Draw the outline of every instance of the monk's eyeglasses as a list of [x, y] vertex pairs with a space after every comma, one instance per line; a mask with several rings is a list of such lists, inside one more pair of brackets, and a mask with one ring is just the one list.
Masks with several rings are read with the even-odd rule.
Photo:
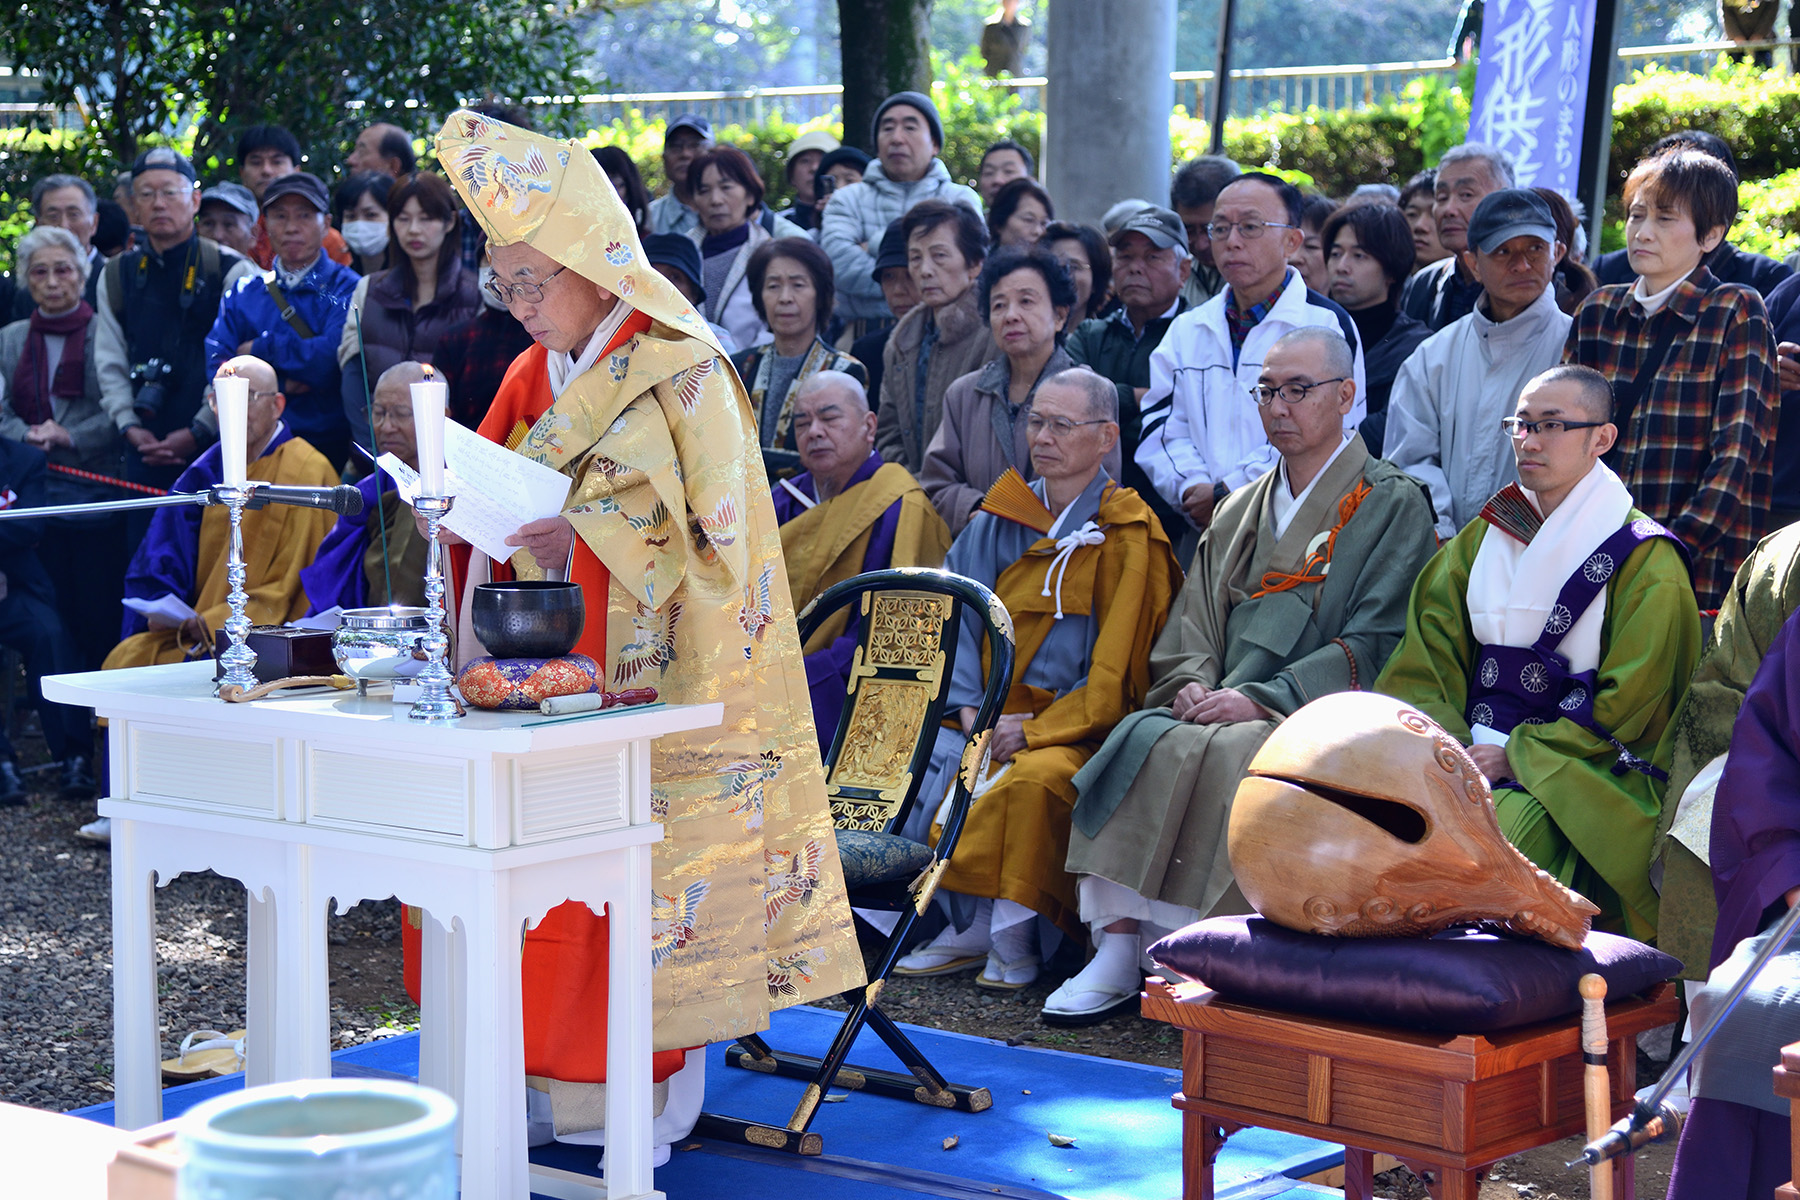
[[1576, 430], [1599, 427], [1610, 422], [1571, 422], [1558, 419], [1545, 419], [1537, 421], [1529, 421], [1516, 417], [1507, 417], [1500, 421], [1501, 428], [1510, 437], [1518, 441], [1528, 435], [1555, 435], [1568, 430]]
[[528, 303], [536, 304], [542, 301], [546, 285], [569, 268], [564, 266], [553, 272], [540, 283], [505, 284], [497, 278], [490, 278], [486, 285], [491, 294], [503, 304], [510, 305], [516, 300], [522, 300]]
[[1267, 407], [1278, 397], [1288, 404], [1298, 404], [1305, 400], [1311, 391], [1329, 384], [1345, 381], [1346, 377], [1338, 377], [1307, 384], [1292, 382], [1276, 387], [1258, 384], [1248, 389], [1252, 397], [1259, 406]]

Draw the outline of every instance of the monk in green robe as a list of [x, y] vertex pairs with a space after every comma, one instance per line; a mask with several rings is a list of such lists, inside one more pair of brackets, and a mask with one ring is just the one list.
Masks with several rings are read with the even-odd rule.
[[1512, 439], [1522, 487], [1505, 489], [1430, 561], [1414, 588], [1405, 635], [1374, 688], [1417, 706], [1464, 743], [1494, 788], [1496, 812], [1505, 835], [1534, 863], [1602, 908], [1600, 923], [1646, 941], [1657, 933], [1658, 900], [1648, 876], [1650, 853], [1667, 781], [1668, 747], [1661, 742], [1699, 654], [1699, 615], [1682, 547], [1671, 534], [1632, 506], [1630, 494], [1600, 459], [1616, 441], [1610, 385], [1590, 368], [1560, 365], [1528, 382], [1506, 427]]
[[1093, 960], [1049, 997], [1042, 1014], [1047, 1024], [1092, 1024], [1136, 1002], [1142, 944], [1209, 914], [1249, 910], [1233, 881], [1225, 837], [1233, 796], [1249, 762], [1282, 718], [1321, 695], [1369, 684], [1400, 637], [1410, 583], [1436, 549], [1433, 508], [1424, 487], [1377, 457], [1341, 424], [1356, 399], [1350, 346], [1336, 331], [1312, 327], [1285, 335], [1266, 354], [1256, 396], [1265, 430], [1281, 458], [1278, 468], [1226, 497], [1202, 537], [1190, 574], [1150, 655], [1150, 686], [1143, 709], [1122, 721], [1074, 780], [1079, 793], [1065, 864], [1078, 880], [1080, 915], [1097, 945]]
[[1709, 851], [1714, 800], [1738, 714], [1758, 669], [1784, 623], [1800, 604], [1800, 526], [1798, 522], [1767, 535], [1739, 568], [1717, 616], [1709, 642], [1670, 725], [1670, 779], [1653, 849], [1652, 878], [1660, 877], [1659, 947], [1684, 962], [1683, 978], [1705, 979], [1718, 915]]

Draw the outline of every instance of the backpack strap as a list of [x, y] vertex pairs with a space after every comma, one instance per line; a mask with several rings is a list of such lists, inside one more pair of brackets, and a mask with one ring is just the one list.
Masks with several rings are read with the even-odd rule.
[[125, 314], [125, 303], [122, 264], [123, 260], [132, 256], [125, 254], [112, 256], [105, 264], [103, 278], [107, 288], [110, 307], [116, 319], [123, 325]]

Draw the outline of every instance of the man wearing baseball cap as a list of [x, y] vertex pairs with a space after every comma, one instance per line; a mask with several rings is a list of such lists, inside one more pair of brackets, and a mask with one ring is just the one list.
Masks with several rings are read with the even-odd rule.
[[688, 234], [700, 226], [699, 216], [692, 206], [687, 184], [688, 167], [696, 157], [713, 147], [714, 139], [710, 123], [698, 114], [684, 113], [675, 117], [666, 128], [662, 159], [664, 174], [669, 184], [669, 191], [652, 202], [649, 208], [650, 233], [655, 234]]
[[202, 235], [248, 258], [254, 246], [256, 225], [260, 217], [260, 209], [253, 194], [240, 183], [223, 182], [201, 191], [197, 223]]
[[839, 139], [823, 129], [813, 129], [800, 135], [788, 146], [785, 163], [785, 173], [789, 184], [794, 190], [794, 205], [776, 214], [809, 231], [815, 230], [819, 211], [818, 194], [814, 184], [824, 155], [840, 148]]
[[1084, 320], [1069, 337], [1064, 348], [1078, 365], [1087, 366], [1114, 383], [1118, 393], [1124, 484], [1137, 490], [1153, 507], [1166, 530], [1182, 530], [1182, 521], [1134, 459], [1142, 429], [1139, 402], [1150, 386], [1150, 358], [1177, 315], [1189, 308], [1181, 294], [1193, 266], [1186, 230], [1180, 216], [1170, 209], [1145, 203], [1108, 237], [1113, 255], [1113, 293], [1122, 304], [1109, 315]]
[[1425, 340], [1399, 369], [1390, 397], [1383, 455], [1431, 490], [1440, 536], [1448, 540], [1475, 518], [1499, 489], [1519, 479], [1512, 441], [1501, 429], [1501, 420], [1512, 415], [1524, 385], [1561, 361], [1571, 319], [1556, 303], [1551, 274], [1563, 250], [1548, 203], [1530, 189], [1506, 188], [1489, 194], [1475, 207], [1467, 226], [1467, 248], [1457, 255], [1484, 291], [1472, 311]]
[[324, 183], [312, 174], [297, 172], [273, 180], [262, 193], [262, 217], [274, 255], [272, 270], [262, 275], [241, 280], [227, 292], [206, 343], [209, 378], [227, 359], [249, 353], [274, 368], [287, 403], [284, 420], [294, 433], [320, 451], [334, 467], [341, 468], [349, 453], [350, 428], [342, 404], [337, 353], [349, 304], [359, 276], [322, 253], [331, 203]]
[[[185, 155], [165, 146], [140, 153], [130, 172], [130, 193], [134, 210], [145, 231], [144, 242], [97, 270], [95, 360], [104, 405], [127, 441], [125, 475], [132, 480], [166, 488], [199, 453], [216, 440], [216, 424], [203, 399], [208, 378], [205, 341], [227, 288], [255, 270], [245, 257], [199, 236], [195, 227], [196, 171]], [[149, 524], [147, 516], [136, 523], [139, 532]]]
[[973, 189], [954, 182], [938, 154], [943, 144], [943, 125], [934, 103], [920, 92], [904, 91], [888, 96], [878, 108], [870, 133], [879, 157], [869, 164], [861, 182], [833, 192], [820, 219], [820, 243], [832, 259], [838, 287], [837, 313], [847, 321], [892, 319], [873, 274], [874, 256], [889, 225], [922, 200], [937, 199], [966, 204], [981, 214], [981, 199]]

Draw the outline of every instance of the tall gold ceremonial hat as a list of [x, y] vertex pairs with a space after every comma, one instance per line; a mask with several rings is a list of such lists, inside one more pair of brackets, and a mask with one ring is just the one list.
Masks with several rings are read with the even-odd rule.
[[436, 138], [436, 151], [443, 170], [493, 244], [526, 243], [658, 321], [723, 352], [711, 330], [687, 300], [647, 261], [632, 218], [592, 154], [578, 142], [557, 140], [468, 110], [457, 110], [447, 120]]

